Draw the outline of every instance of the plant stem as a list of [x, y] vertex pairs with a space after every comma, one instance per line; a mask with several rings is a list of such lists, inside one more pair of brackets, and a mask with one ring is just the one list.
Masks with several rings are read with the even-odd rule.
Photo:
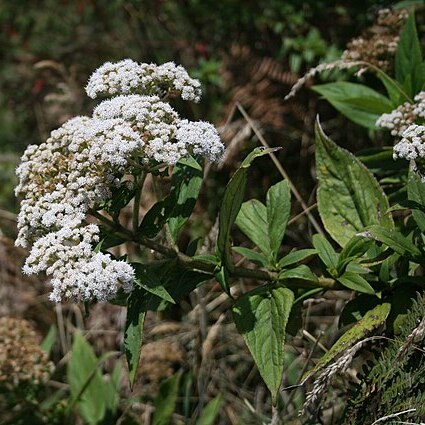
[[143, 172], [138, 180], [136, 181], [137, 185], [134, 199], [133, 212], [132, 222], [133, 224], [133, 230], [136, 234], [137, 230], [138, 232], [139, 222], [140, 205], [141, 195], [144, 183], [146, 177], [146, 173]]
[[[106, 217], [96, 211], [90, 211], [90, 214], [107, 225], [118, 234], [128, 240], [142, 245], [168, 258], [175, 258], [182, 266], [191, 270], [196, 270], [213, 275], [216, 271], [216, 266], [214, 263], [204, 260], [190, 257], [183, 253], [163, 245], [134, 232], [128, 230], [121, 225], [110, 220]], [[261, 269], [251, 269], [240, 267], [235, 267], [229, 270], [230, 277], [237, 278], [247, 278], [270, 282], [282, 281], [288, 288], [322, 288], [325, 290], [336, 290], [344, 288], [338, 282], [331, 278], [322, 277], [318, 277], [317, 282], [303, 280], [301, 279], [280, 279], [277, 272]]]

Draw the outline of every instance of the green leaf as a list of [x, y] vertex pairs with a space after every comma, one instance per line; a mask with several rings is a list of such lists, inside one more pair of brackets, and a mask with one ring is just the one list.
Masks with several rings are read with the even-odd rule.
[[313, 90], [320, 94], [340, 112], [354, 122], [367, 128], [375, 129], [377, 119], [384, 113], [390, 112], [394, 109], [391, 100], [365, 85], [341, 81], [337, 82], [314, 86]]
[[144, 216], [141, 223], [139, 227], [139, 233], [149, 238], [155, 237], [164, 226], [168, 217], [167, 204], [168, 206], [168, 197], [162, 200], [155, 203]]
[[[182, 265], [174, 258], [169, 260], [158, 261], [148, 264], [139, 264], [138, 266], [147, 271], [148, 275], [152, 277], [151, 282], [145, 281], [143, 287], [138, 284], [140, 302], [138, 307], [143, 311], [161, 311], [168, 307], [170, 304], [174, 304], [179, 302], [197, 287], [204, 282], [213, 278], [213, 274], [208, 274], [200, 272], [189, 270]], [[202, 258], [205, 262], [205, 256], [198, 256], [192, 258]]]
[[235, 221], [241, 207], [247, 182], [247, 176], [248, 170], [254, 159], [272, 152], [277, 149], [273, 149], [255, 148], [245, 159], [239, 168], [232, 177], [226, 187], [221, 206], [219, 216], [219, 231], [217, 241], [217, 251], [224, 265], [231, 265], [231, 257], [230, 250], [231, 246], [230, 237], [230, 230]]
[[128, 306], [124, 337], [124, 348], [128, 366], [130, 386], [133, 387], [136, 377], [141, 352], [143, 333], [143, 329], [146, 312], [144, 301], [145, 291], [141, 288], [136, 287], [130, 295], [128, 302]]
[[348, 288], [358, 292], [372, 295], [376, 293], [368, 282], [362, 277], [358, 274], [351, 271], [346, 271], [343, 275], [338, 278], [338, 281], [344, 286]]
[[405, 284], [396, 288], [391, 297], [391, 311], [387, 319], [386, 326], [386, 331], [396, 334], [400, 334], [403, 323], [406, 319], [408, 313], [413, 303], [413, 301], [421, 290], [420, 286], [416, 286], [415, 284], [409, 284], [408, 286]]
[[[421, 177], [411, 170], [409, 172], [408, 185], [407, 183], [408, 200], [416, 202], [423, 207], [425, 207], [425, 185], [423, 181], [422, 183]], [[414, 210], [412, 211], [413, 217], [421, 231], [425, 233], [425, 212]]]
[[104, 389], [104, 394], [106, 410], [109, 415], [113, 415], [116, 411], [118, 407], [120, 399], [120, 392], [119, 394], [120, 387], [120, 383], [122, 371], [122, 361], [117, 361], [114, 368], [109, 380], [105, 382]]
[[345, 246], [339, 255], [339, 258], [337, 266], [338, 275], [342, 274], [347, 266], [352, 260], [360, 257], [364, 255], [373, 244], [373, 241], [367, 238], [360, 236], [354, 235], [350, 240]]
[[389, 76], [382, 70], [377, 70], [377, 76], [381, 81], [385, 87], [388, 95], [392, 103], [394, 108], [395, 108], [405, 102], [412, 102], [409, 96], [400, 85], [400, 84]]
[[402, 161], [394, 161], [393, 156], [393, 147], [387, 146], [382, 147], [378, 147], [370, 148], [359, 153], [355, 156], [373, 173], [383, 176], [393, 174], [398, 171], [404, 172], [405, 166]]
[[202, 168], [195, 159], [191, 157], [187, 157], [182, 159], [175, 165], [171, 181], [170, 197], [173, 198], [173, 206], [171, 209], [168, 220], [171, 235], [174, 241], [177, 241], [178, 234], [189, 218], [193, 210], [197, 200], [202, 183], [203, 177], [203, 173]]
[[283, 355], [286, 326], [294, 298], [293, 292], [286, 288], [267, 285], [253, 290], [240, 296], [233, 306], [233, 317], [237, 328], [243, 337], [252, 355], [261, 375], [272, 395], [273, 400], [275, 400], [281, 383], [283, 370]]
[[279, 260], [278, 265], [279, 268], [284, 268], [288, 266], [304, 260], [309, 257], [315, 254], [317, 254], [317, 250], [315, 249], [300, 249], [302, 250], [293, 251], [289, 253]]
[[396, 80], [401, 84], [408, 94], [412, 97], [420, 91], [421, 91], [425, 81], [425, 77], [422, 62], [423, 63], [420, 43], [416, 29], [414, 14], [412, 12], [408, 18], [400, 36], [395, 57], [395, 70]]
[[175, 304], [174, 300], [162, 283], [160, 277], [150, 265], [139, 263], [131, 263], [135, 271], [135, 280], [136, 284], [151, 293], [173, 304]]
[[313, 236], [312, 241], [313, 245], [317, 251], [320, 259], [321, 259], [328, 269], [336, 269], [338, 262], [339, 256], [335, 251], [332, 246], [324, 236], [317, 234]]
[[235, 223], [239, 228], [261, 251], [265, 256], [270, 257], [271, 253], [270, 242], [268, 234], [267, 211], [266, 206], [256, 199], [252, 199], [242, 204], [238, 215], [235, 221]]
[[346, 304], [340, 316], [339, 321], [339, 327], [343, 327], [349, 325], [358, 321], [362, 319], [368, 311], [374, 308], [381, 303], [378, 297], [364, 294], [360, 294]]
[[124, 208], [133, 198], [135, 194], [135, 189], [130, 189], [127, 185], [123, 184], [120, 187], [112, 189], [112, 197], [99, 206], [106, 211], [111, 214], [112, 217], [117, 218], [122, 208]]
[[215, 277], [217, 281], [220, 285], [224, 292], [228, 294], [228, 295], [232, 294], [230, 293], [229, 276], [226, 267], [222, 266], [215, 274]]
[[159, 266], [158, 273], [161, 277], [164, 286], [177, 304], [179, 302], [201, 284], [208, 280], [212, 279], [212, 275], [200, 272], [189, 270], [174, 260], [169, 261], [167, 266]]
[[345, 270], [351, 272], [358, 274], [369, 274], [371, 270], [366, 268], [361, 264], [354, 262], [350, 262], [347, 266]]
[[50, 354], [51, 351], [56, 341], [57, 335], [57, 328], [54, 324], [50, 326], [49, 331], [46, 337], [45, 337], [40, 345], [41, 349], [47, 353]]
[[386, 213], [389, 208], [388, 200], [375, 178], [359, 160], [349, 152], [339, 147], [325, 136], [317, 120], [315, 131], [316, 135], [316, 170], [319, 181], [318, 197], [318, 210], [327, 231], [342, 247], [357, 233], [374, 224], [378, 224], [393, 229], [393, 223], [391, 215]]
[[396, 252], [402, 255], [406, 253], [410, 254], [414, 257], [419, 257], [421, 254], [420, 250], [407, 238], [395, 229], [388, 229], [378, 225], [369, 227], [365, 233], [365, 236], [371, 237], [383, 243], [388, 246]]
[[339, 261], [343, 261], [349, 258], [356, 258], [362, 256], [370, 248], [373, 243], [368, 239], [364, 237], [355, 235], [349, 241], [342, 250], [339, 255]]
[[288, 182], [285, 180], [274, 185], [268, 190], [266, 198], [268, 234], [271, 251], [271, 260], [275, 263], [277, 259], [277, 255], [283, 239], [290, 214], [291, 208], [291, 194]]
[[308, 266], [304, 265], [300, 265], [292, 269], [290, 269], [284, 270], [279, 273], [279, 279], [298, 279], [305, 280], [313, 282], [317, 282], [318, 280], [316, 275], [312, 272]]
[[91, 347], [80, 333], [76, 333], [72, 347], [71, 356], [67, 369], [67, 377], [70, 388], [72, 398], [77, 404], [78, 408], [87, 424], [97, 424], [104, 418], [106, 408], [104, 397], [104, 383], [99, 368], [99, 362]]
[[268, 259], [263, 254], [247, 248], [243, 247], [232, 247], [232, 250], [241, 255], [245, 257], [249, 260], [256, 264], [258, 264], [265, 267], [268, 263]]
[[99, 242], [95, 248], [95, 252], [105, 251], [109, 248], [119, 245], [128, 241], [128, 239], [122, 236], [117, 235], [111, 232], [110, 228], [101, 225], [100, 228]]
[[206, 405], [195, 425], [214, 425], [219, 414], [223, 399], [220, 393]]
[[360, 320], [349, 330], [345, 334], [339, 338], [329, 351], [321, 358], [314, 368], [307, 372], [303, 377], [302, 381], [304, 381], [331, 362], [336, 357], [346, 351], [350, 347], [359, 341], [363, 339], [372, 331], [384, 323], [391, 309], [391, 304], [387, 303], [383, 303], [368, 311], [361, 320]]
[[145, 215], [139, 227], [139, 232], [143, 235], [152, 238], [156, 236], [166, 223], [168, 223], [171, 236], [176, 242], [180, 231], [189, 218], [196, 203], [202, 183], [203, 174], [202, 168], [195, 159], [191, 157], [187, 157], [180, 160], [174, 167], [169, 195], [163, 199], [154, 204], [151, 208]]
[[179, 373], [172, 376], [166, 380], [162, 382], [159, 391], [159, 393], [154, 402], [155, 411], [154, 412], [152, 422], [153, 425], [167, 425], [169, 424], [175, 409], [177, 398], [181, 374]]
[[[189, 270], [180, 264], [174, 259], [171, 260], [159, 261], [152, 263], [148, 265], [151, 274], [156, 275], [158, 279], [174, 301], [176, 303], [180, 302], [185, 297], [197, 287], [204, 282], [211, 279], [213, 275], [190, 270]], [[147, 292], [150, 297], [144, 304], [144, 308], [147, 310], [162, 310], [170, 303], [163, 298], [158, 297], [151, 293]]]

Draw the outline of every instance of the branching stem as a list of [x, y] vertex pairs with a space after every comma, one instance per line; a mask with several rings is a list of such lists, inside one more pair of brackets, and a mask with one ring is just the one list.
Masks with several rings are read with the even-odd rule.
[[[193, 258], [179, 251], [175, 250], [127, 229], [118, 223], [116, 223], [96, 211], [90, 211], [90, 214], [101, 221], [113, 230], [117, 234], [132, 242], [140, 244], [168, 258], [175, 258], [184, 267], [191, 270], [195, 270], [207, 273], [213, 275], [216, 271], [216, 265], [212, 262], [197, 258]], [[237, 278], [246, 278], [269, 282], [283, 281], [289, 288], [322, 288], [325, 290], [333, 290], [344, 289], [335, 279], [324, 277], [318, 277], [317, 282], [303, 280], [301, 279], [280, 279], [277, 272], [261, 269], [252, 269], [240, 267], [235, 267], [229, 270], [230, 277]]]
[[136, 186], [136, 190], [134, 198], [133, 213], [132, 222], [133, 226], [133, 230], [135, 233], [138, 231], [139, 223], [140, 203], [141, 199], [141, 195], [143, 188], [144, 182], [146, 177], [146, 173], [144, 171], [140, 176], [136, 182], [137, 188]]

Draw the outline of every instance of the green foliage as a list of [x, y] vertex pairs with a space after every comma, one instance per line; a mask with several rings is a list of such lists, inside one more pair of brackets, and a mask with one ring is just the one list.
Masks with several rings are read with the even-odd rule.
[[120, 374], [120, 367], [118, 362], [109, 382], [104, 380], [99, 367], [104, 359], [98, 359], [95, 355], [91, 347], [80, 333], [77, 333], [74, 338], [74, 342], [72, 347], [71, 358], [68, 364], [67, 375], [71, 393], [71, 400], [68, 409], [69, 412], [75, 404], [87, 424], [96, 424], [105, 423], [106, 418], [115, 413], [118, 401], [118, 389]]
[[386, 97], [366, 86], [361, 84], [346, 82], [336, 82], [326, 84], [313, 86], [313, 90], [320, 94], [340, 112], [354, 122], [367, 128], [376, 129], [376, 122], [380, 115], [390, 112], [393, 108], [392, 102]]
[[425, 82], [425, 64], [422, 57], [421, 47], [416, 28], [414, 14], [411, 13], [401, 34], [396, 53], [395, 60], [395, 72], [396, 80], [401, 84], [403, 88], [410, 97], [413, 98], [415, 94], [422, 90]]
[[[266, 260], [264, 264], [275, 268], [279, 251], [286, 228], [290, 213], [291, 204], [290, 199], [290, 190], [287, 182], [283, 181], [271, 187], [267, 193], [266, 202], [266, 206], [257, 200], [253, 200], [243, 203], [235, 222], [241, 230], [253, 243], [259, 247], [263, 257], [253, 256], [258, 261], [262, 258]], [[238, 253], [244, 253], [251, 255], [243, 250]]]
[[174, 166], [169, 194], [163, 199], [154, 204], [151, 208], [145, 215], [139, 229], [140, 234], [151, 238], [156, 236], [167, 223], [172, 238], [176, 243], [179, 233], [188, 220], [194, 208], [198, 197], [202, 182], [202, 168], [192, 156], [181, 160]]
[[358, 341], [365, 338], [366, 335], [384, 323], [390, 311], [391, 307], [390, 303], [384, 303], [377, 306], [365, 314], [363, 318], [359, 320], [356, 324], [341, 337], [337, 340], [330, 350], [325, 354], [315, 366], [304, 375], [303, 379], [306, 379], [311, 376], [332, 361], [337, 356], [341, 354]]
[[388, 200], [375, 178], [357, 158], [349, 152], [339, 147], [326, 136], [318, 123], [316, 123], [316, 170], [319, 181], [318, 197], [318, 206], [320, 215], [327, 231], [342, 247], [357, 233], [374, 224], [381, 224], [390, 229], [394, 226], [392, 218], [387, 212], [389, 205]]
[[133, 386], [136, 377], [141, 351], [143, 335], [143, 329], [146, 311], [143, 307], [143, 297], [146, 292], [141, 289], [137, 288], [131, 292], [128, 302], [128, 306], [126, 324], [124, 335], [124, 346], [129, 372], [130, 385]]
[[188, 220], [193, 210], [198, 197], [202, 182], [203, 176], [203, 169], [193, 157], [181, 159], [174, 169], [171, 182], [170, 197], [169, 203], [174, 204], [168, 216], [168, 223], [173, 240], [177, 241], [178, 235], [181, 230]]
[[219, 413], [219, 411], [223, 401], [223, 397], [219, 394], [206, 405], [195, 425], [214, 425], [215, 422]]
[[[410, 169], [407, 187], [408, 196], [408, 200], [416, 202], [420, 205], [425, 205], [425, 186], [422, 181], [420, 176], [416, 173], [411, 170]], [[423, 232], [425, 231], [425, 212], [413, 208], [412, 214], [420, 230]]]
[[169, 424], [173, 413], [175, 409], [181, 375], [180, 374], [176, 374], [163, 382], [160, 387], [158, 396], [156, 398], [154, 404], [155, 409], [154, 414], [152, 420], [152, 425], [165, 425]]
[[[145, 319], [148, 311], [164, 311], [171, 307], [174, 315], [180, 302], [186, 306], [191, 292], [214, 277], [228, 295], [234, 280], [244, 278], [249, 289], [233, 301], [233, 318], [271, 395], [272, 403], [279, 409], [279, 387], [286, 372], [295, 385], [300, 379], [286, 360], [292, 357], [285, 347], [286, 332], [295, 335], [302, 329], [301, 312], [303, 301], [327, 290], [350, 291], [350, 298], [339, 319], [340, 326], [353, 325], [304, 376], [308, 378], [340, 356], [350, 347], [384, 325], [389, 335], [401, 333], [369, 370], [347, 410], [350, 423], [367, 423], [382, 415], [408, 408], [419, 402], [418, 415], [425, 401], [421, 386], [425, 372], [414, 342], [410, 341], [402, 357], [398, 350], [424, 315], [423, 306], [416, 302], [410, 315], [407, 311], [417, 290], [423, 290], [425, 210], [425, 188], [419, 176], [405, 166], [393, 163], [391, 148], [375, 146], [373, 151], [356, 156], [336, 144], [326, 136], [317, 121], [315, 131], [318, 212], [326, 232], [301, 239], [307, 248], [289, 250], [287, 244], [293, 243], [292, 230], [285, 237], [291, 213], [291, 187], [288, 180], [276, 182], [274, 174], [267, 175], [268, 191], [259, 189], [264, 203], [254, 198], [244, 203], [250, 170], [256, 158], [269, 154], [276, 149], [255, 148], [245, 159], [225, 187], [220, 209], [217, 240], [206, 240], [199, 255], [197, 232], [183, 232], [200, 196], [204, 173], [203, 164], [191, 157], [179, 161], [172, 169], [158, 164], [146, 164], [129, 172], [135, 183], [112, 191], [110, 200], [97, 206], [94, 217], [100, 221], [101, 237], [95, 251], [107, 253], [109, 248], [126, 243], [137, 244], [128, 251], [136, 275], [135, 286], [130, 295], [121, 290], [113, 303], [127, 308], [124, 343], [131, 388], [135, 387], [143, 340]], [[185, 39], [197, 24], [196, 33], [225, 49], [229, 46], [237, 24], [259, 30], [263, 45], [277, 35], [294, 71], [317, 58], [333, 54], [318, 28], [308, 27], [308, 14], [319, 8], [326, 9], [326, 2], [306, 2], [304, 14], [285, 2], [260, 2], [235, 11], [236, 4], [227, 3], [218, 11], [216, 2], [190, 0], [183, 11], [170, 1], [161, 2], [161, 22], [170, 23], [170, 16], [180, 17], [171, 25], [140, 25], [149, 21], [149, 6], [141, 5], [134, 14], [135, 2], [125, 2], [131, 13], [131, 29], [148, 41], [157, 37], [168, 46], [171, 31]], [[362, 83], [336, 82], [318, 85], [313, 88], [342, 114], [358, 125], [374, 130], [377, 118], [411, 98], [422, 89], [425, 81], [424, 65], [414, 18], [411, 14], [401, 36], [396, 56], [394, 78], [380, 70], [373, 70], [382, 85], [372, 88]], [[116, 419], [118, 408], [117, 388], [121, 370], [118, 365], [107, 381], [100, 370], [104, 357], [99, 359], [84, 338], [76, 333], [67, 372], [71, 398], [67, 401], [66, 414], [71, 419], [75, 407], [87, 424], [109, 424]], [[183, 406], [185, 421], [190, 419], [193, 376], [177, 373], [162, 382], [157, 396], [150, 395], [155, 407], [151, 423], [158, 425], [173, 423], [173, 414]], [[222, 84], [219, 74], [221, 61], [204, 53], [206, 58], [192, 57], [190, 61], [197, 67], [197, 75], [218, 91]], [[196, 407], [190, 420], [197, 425], [212, 425], [218, 421], [225, 394]], [[121, 2], [113, 2], [105, 9], [93, 2], [81, 14], [82, 26], [88, 16], [101, 12], [119, 27], [129, 29], [122, 15]], [[139, 195], [144, 196], [144, 178], [149, 175], [161, 193], [139, 223]], [[301, 28], [299, 33], [288, 38], [285, 32], [286, 13], [291, 15], [293, 28]], [[47, 352], [53, 351], [56, 334], [53, 327], [42, 345]], [[172, 47], [158, 53], [147, 47], [139, 55], [171, 57]], [[205, 11], [218, 12], [225, 25], [212, 24]], [[132, 208], [133, 230], [123, 226], [125, 213]], [[235, 263], [234, 252], [253, 263], [246, 268]], [[232, 246], [245, 236], [255, 246]], [[45, 404], [50, 406], [66, 396], [58, 392]], [[31, 27], [36, 22], [27, 17], [21, 28]], [[338, 15], [347, 16], [347, 9], [340, 8]], [[234, 223], [242, 233], [233, 233]], [[165, 187], [169, 189], [165, 196], [160, 191]], [[241, 37], [248, 39], [254, 35], [250, 33]], [[407, 395], [398, 400], [399, 392]], [[205, 48], [203, 40], [197, 48]]]
[[240, 167], [235, 173], [227, 185], [222, 202], [219, 217], [219, 232], [217, 240], [217, 250], [223, 264], [228, 266], [231, 265], [230, 244], [230, 231], [236, 219], [240, 209], [241, 208], [247, 182], [247, 176], [248, 170], [252, 163], [256, 158], [267, 154], [273, 151], [272, 149], [256, 148], [245, 158]]
[[[424, 341], [425, 299], [423, 295], [418, 297], [407, 315], [404, 323], [401, 327], [401, 333], [396, 339], [381, 344], [374, 350], [375, 354], [374, 359], [367, 362], [360, 377], [360, 383], [352, 385], [345, 414], [346, 418], [344, 424], [351, 425], [362, 423], [372, 423], [380, 418], [408, 410], [410, 411], [385, 423], [400, 423], [397, 421], [420, 422], [425, 416], [425, 366], [424, 355], [420, 348]], [[417, 337], [411, 336], [416, 333]]]
[[268, 285], [253, 290], [239, 297], [232, 309], [234, 320], [238, 330], [242, 335], [255, 361], [259, 371], [275, 401], [281, 384], [283, 371], [283, 353], [285, 338], [285, 331], [294, 297], [293, 293], [289, 289], [272, 285]]
[[404, 236], [399, 232], [394, 229], [390, 229], [380, 226], [370, 226], [367, 232], [372, 237], [390, 247], [396, 252], [402, 255], [407, 255], [413, 257], [417, 257], [421, 256], [421, 252], [408, 238]]
[[56, 325], [52, 325], [50, 328], [48, 333], [40, 345], [41, 348], [46, 352], [50, 354], [54, 345], [56, 341], [57, 335], [57, 329]]

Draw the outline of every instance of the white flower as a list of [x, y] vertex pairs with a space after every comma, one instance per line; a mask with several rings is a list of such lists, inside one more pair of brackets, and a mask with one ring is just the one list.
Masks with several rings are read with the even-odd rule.
[[376, 123], [377, 127], [386, 128], [391, 130], [391, 136], [401, 136], [404, 130], [408, 129], [408, 126], [414, 123], [416, 119], [416, 115], [414, 112], [414, 105], [408, 102], [406, 102], [398, 107], [398, 108], [389, 113], [385, 113], [379, 117]]
[[379, 117], [376, 123], [377, 127], [386, 128], [391, 130], [391, 136], [402, 137], [403, 132], [412, 124], [416, 122], [418, 118], [425, 118], [425, 93], [423, 90], [415, 96], [414, 103], [405, 102], [397, 108], [389, 113], [385, 113]]
[[425, 91], [422, 91], [416, 95], [414, 99], [415, 103], [414, 112], [418, 117], [425, 118]]
[[199, 102], [201, 94], [200, 81], [190, 78], [187, 72], [182, 66], [178, 66], [171, 62], [160, 65], [143, 63], [139, 64], [129, 59], [125, 59], [116, 63], [107, 62], [100, 67], [92, 74], [86, 87], [86, 91], [89, 97], [94, 98], [101, 96], [107, 97], [117, 95], [135, 94], [152, 95], [162, 95], [165, 89], [165, 94], [175, 92], [180, 94], [182, 99]]
[[177, 143], [181, 143], [187, 151], [191, 152], [197, 155], [202, 155], [212, 162], [216, 162], [220, 160], [224, 152], [224, 146], [216, 130], [210, 123], [201, 121], [195, 122], [191, 122], [183, 119], [179, 124], [176, 136]]
[[200, 97], [200, 85], [198, 81], [191, 79], [184, 68], [171, 62], [159, 66], [152, 64], [140, 64], [128, 59], [114, 64], [109, 62], [101, 66], [91, 77], [86, 88], [88, 95], [94, 98], [101, 95], [113, 97], [100, 103], [93, 112], [93, 117], [75, 117], [56, 130], [52, 131], [50, 138], [39, 146], [32, 145], [27, 148], [16, 171], [19, 181], [15, 191], [22, 199], [18, 220], [18, 234], [16, 245], [29, 246], [31, 250], [23, 270], [27, 274], [44, 272], [51, 277], [52, 291], [50, 298], [58, 302], [65, 298], [80, 301], [103, 301], [113, 298], [120, 286], [126, 291], [131, 291], [134, 279], [134, 270], [127, 262], [113, 260], [110, 254], [93, 251], [99, 240], [99, 228], [86, 219], [91, 209], [98, 209], [100, 203], [109, 199], [113, 189], [130, 183], [122, 177], [140, 171], [136, 168], [152, 163], [173, 165], [181, 158], [190, 154], [201, 155], [212, 161], [219, 161], [224, 149], [216, 130], [211, 124], [204, 122], [192, 122], [180, 119], [176, 111], [159, 97], [164, 91], [168, 94], [179, 93], [183, 99], [198, 101]]

